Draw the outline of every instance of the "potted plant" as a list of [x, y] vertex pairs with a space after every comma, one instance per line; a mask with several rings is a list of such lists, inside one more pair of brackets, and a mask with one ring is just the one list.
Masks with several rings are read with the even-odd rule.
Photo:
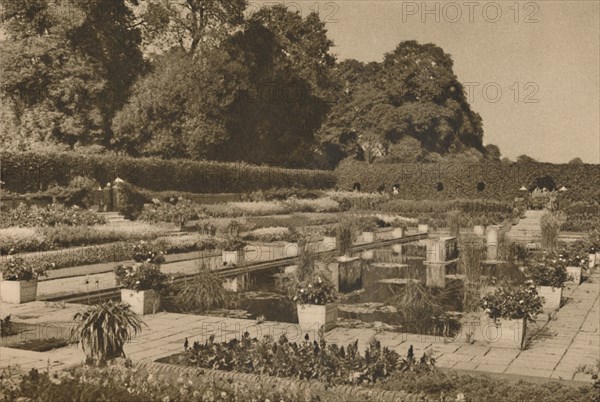
[[526, 268], [525, 273], [533, 282], [536, 286], [539, 293], [544, 299], [543, 311], [550, 312], [559, 310], [562, 296], [562, 290], [565, 286], [565, 282], [569, 279], [565, 266], [559, 259], [552, 259], [546, 258], [541, 262], [533, 266]]
[[498, 346], [515, 346], [520, 349], [524, 348], [524, 343], [527, 327], [527, 322], [533, 322], [542, 311], [543, 299], [538, 295], [537, 290], [532, 281], [528, 281], [520, 287], [502, 287], [482, 297], [479, 304], [484, 311], [485, 316], [491, 320], [486, 323], [482, 327], [483, 335], [485, 340]]
[[143, 323], [137, 314], [133, 312], [127, 304], [119, 303], [109, 300], [109, 301], [87, 307], [85, 311], [76, 313], [72, 319], [78, 324], [71, 329], [71, 337], [81, 344], [86, 357], [86, 362], [99, 365], [104, 364], [107, 360], [119, 357], [125, 357], [123, 349], [125, 343], [131, 340], [142, 328]]
[[156, 312], [160, 306], [160, 292], [167, 288], [167, 276], [160, 271], [160, 265], [144, 262], [139, 264], [129, 265], [118, 265], [115, 269], [115, 273], [117, 285], [123, 287], [121, 290], [121, 300], [131, 306], [131, 310], [139, 315], [150, 314]]
[[588, 268], [588, 261], [586, 257], [582, 257], [578, 254], [574, 255], [567, 250], [563, 250], [558, 256], [559, 262], [565, 266], [567, 272], [568, 278], [567, 282], [574, 283], [578, 286], [581, 282], [582, 278], [582, 270]]
[[248, 244], [236, 236], [229, 236], [226, 240], [223, 245], [222, 257], [222, 261], [224, 265], [236, 265], [244, 263], [245, 257], [244, 249], [246, 246]]
[[135, 262], [140, 263], [146, 262], [153, 264], [161, 264], [165, 262], [165, 253], [156, 249], [157, 248], [145, 241], [141, 241], [139, 244], [134, 245], [132, 258]]
[[299, 283], [296, 294], [293, 298], [297, 305], [297, 310], [300, 327], [304, 329], [310, 328], [316, 325], [317, 330], [322, 328], [326, 331], [335, 327], [338, 313], [336, 300], [337, 296], [334, 285], [324, 278], [317, 276]]
[[323, 249], [326, 250], [334, 250], [338, 247], [337, 246], [338, 226], [333, 226], [331, 227], [326, 228], [324, 236], [322, 243], [323, 243]]
[[21, 257], [16, 257], [10, 256], [7, 261], [2, 267], [0, 285], [0, 294], [3, 302], [19, 304], [30, 302], [36, 300], [38, 277], [46, 275], [47, 265], [32, 263]]

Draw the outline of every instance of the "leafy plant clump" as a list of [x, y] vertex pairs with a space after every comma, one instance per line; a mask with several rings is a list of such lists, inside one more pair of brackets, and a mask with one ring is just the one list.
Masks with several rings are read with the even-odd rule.
[[240, 239], [239, 237], [235, 236], [228, 236], [223, 243], [222, 248], [226, 251], [240, 251], [244, 249], [246, 247], [247, 243]]
[[564, 288], [566, 280], [569, 280], [569, 276], [567, 272], [563, 261], [559, 259], [555, 259], [551, 260], [547, 258], [543, 261], [532, 266], [526, 269], [526, 274], [533, 282], [536, 286], [550, 286], [556, 288]]
[[150, 243], [143, 241], [138, 244], [134, 245], [133, 250], [132, 259], [136, 262], [140, 263], [145, 262], [152, 264], [161, 264], [165, 262], [165, 252], [158, 250], [155, 244]]
[[42, 276], [45, 276], [47, 269], [52, 268], [50, 264], [31, 264], [26, 258], [10, 256], [5, 264], [0, 267], [3, 280], [16, 281], [26, 281], [36, 279]]
[[160, 266], [146, 262], [145, 263], [130, 265], [118, 265], [114, 271], [116, 278], [117, 285], [125, 288], [137, 291], [149, 290], [164, 291], [167, 287], [167, 277], [164, 273], [160, 272]]
[[72, 328], [71, 338], [81, 343], [84, 352], [88, 363], [103, 364], [109, 359], [117, 357], [125, 357], [123, 346], [142, 330], [143, 322], [136, 313], [132, 312], [127, 304], [110, 301], [87, 307], [85, 311], [76, 313], [72, 318], [78, 325]]
[[426, 372], [434, 369], [435, 359], [425, 355], [420, 359], [415, 359], [410, 348], [408, 358], [403, 358], [396, 352], [383, 346], [373, 338], [362, 356], [358, 349], [358, 340], [342, 348], [334, 344], [327, 344], [325, 340], [309, 342], [308, 334], [301, 343], [291, 342], [283, 335], [276, 341], [269, 335], [260, 340], [253, 338], [246, 332], [240, 340], [234, 339], [228, 342], [215, 343], [213, 335], [203, 344], [196, 342], [182, 354], [168, 358], [169, 362], [192, 366], [228, 371], [236, 371], [244, 373], [263, 374], [279, 377], [289, 377], [308, 380], [313, 379], [332, 384], [349, 384], [356, 385], [376, 383], [396, 372], [405, 372], [409, 371]]
[[517, 288], [507, 287], [498, 288], [494, 293], [489, 293], [481, 299], [480, 305], [489, 317], [496, 320], [500, 318], [509, 319], [526, 319], [533, 322], [536, 316], [543, 312], [543, 298], [539, 296], [533, 282], [527, 281], [525, 284]]
[[296, 294], [292, 299], [298, 304], [303, 304], [324, 305], [335, 302], [337, 298], [337, 293], [333, 284], [326, 279], [319, 276], [299, 283]]
[[203, 266], [196, 277], [190, 281], [185, 283], [175, 296], [177, 307], [184, 311], [203, 313], [212, 309], [225, 307], [231, 299], [231, 294], [223, 286], [223, 279], [213, 271]]
[[67, 207], [61, 204], [51, 204], [45, 207], [39, 207], [34, 205], [30, 206], [21, 203], [17, 208], [10, 210], [4, 214], [0, 227], [46, 227], [65, 226], [96, 225], [106, 223], [105, 219], [93, 212], [75, 206]]

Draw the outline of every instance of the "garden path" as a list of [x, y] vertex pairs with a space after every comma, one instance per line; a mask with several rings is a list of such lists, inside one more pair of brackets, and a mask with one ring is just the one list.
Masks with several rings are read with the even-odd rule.
[[[599, 303], [600, 288], [599, 283], [600, 276], [596, 270], [589, 280], [578, 286], [571, 285], [564, 291], [568, 301], [550, 321], [540, 323], [541, 329], [534, 337], [528, 349], [521, 351], [516, 349], [500, 348], [480, 340], [468, 345], [460, 336], [451, 341], [438, 337], [377, 331], [373, 329], [355, 329], [338, 327], [326, 334], [326, 341], [344, 345], [358, 340], [360, 349], [364, 348], [374, 334], [383, 345], [392, 348], [405, 357], [411, 344], [417, 357], [427, 351], [437, 358], [437, 365], [443, 368], [488, 373], [546, 378], [589, 381], [591, 376], [577, 371], [583, 365], [593, 365], [600, 356]], [[297, 324], [266, 322], [259, 324], [252, 320], [167, 313], [160, 313], [143, 317], [148, 326], [133, 342], [126, 345], [125, 352], [133, 361], [152, 361], [182, 351], [185, 339], [203, 341], [213, 334], [218, 342], [241, 336], [246, 330], [253, 336], [272, 335], [276, 337], [284, 333], [290, 341], [302, 341], [307, 332], [312, 340], [316, 335], [315, 329], [301, 330]], [[17, 364], [23, 369], [33, 367], [46, 368], [49, 360], [52, 368], [61, 368], [83, 361], [83, 355], [79, 349], [71, 347], [58, 351], [39, 353], [0, 348], [0, 369]], [[76, 304], [58, 305], [39, 301], [22, 305], [0, 305], [1, 315], [12, 314], [13, 320], [33, 324], [70, 322], [72, 315], [82, 307]]]

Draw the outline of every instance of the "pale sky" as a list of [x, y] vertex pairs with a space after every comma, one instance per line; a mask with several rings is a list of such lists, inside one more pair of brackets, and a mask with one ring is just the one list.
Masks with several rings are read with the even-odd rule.
[[[493, 143], [499, 146], [503, 155], [512, 158], [524, 153], [542, 161], [566, 162], [578, 155], [586, 163], [600, 163], [600, 9], [598, 0], [582, 1], [478, 1], [434, 2], [381, 0], [367, 1], [350, 0], [314, 1], [282, 1], [290, 8], [299, 8], [303, 16], [318, 8], [322, 20], [326, 21], [330, 38], [336, 43], [333, 51], [339, 60], [353, 58], [362, 61], [382, 61], [384, 53], [394, 49], [399, 42], [406, 40], [437, 44], [454, 58], [454, 71], [462, 83], [472, 83], [470, 93], [472, 108], [482, 116], [484, 125], [484, 144]], [[498, 87], [502, 93], [497, 95]]]

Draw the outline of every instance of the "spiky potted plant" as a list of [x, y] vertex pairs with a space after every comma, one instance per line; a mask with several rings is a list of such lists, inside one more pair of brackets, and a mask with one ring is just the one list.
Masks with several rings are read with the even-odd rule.
[[335, 327], [337, 321], [338, 311], [336, 300], [337, 300], [337, 293], [333, 284], [325, 278], [318, 275], [315, 276], [299, 283], [296, 294], [293, 298], [297, 305], [297, 310], [300, 327], [304, 329], [312, 328], [318, 330], [322, 328], [326, 331]]
[[80, 343], [86, 356], [86, 363], [100, 365], [111, 359], [119, 357], [125, 357], [124, 348], [125, 343], [129, 341], [142, 330], [143, 322], [136, 313], [132, 311], [127, 304], [109, 301], [87, 307], [84, 311], [76, 313], [73, 318], [77, 325], [71, 329], [71, 338]]
[[7, 261], [2, 267], [1, 271], [0, 290], [0, 294], [3, 302], [20, 304], [30, 302], [36, 300], [38, 277], [46, 275], [46, 271], [48, 267], [46, 264], [33, 263], [21, 257], [16, 257], [10, 256]]

